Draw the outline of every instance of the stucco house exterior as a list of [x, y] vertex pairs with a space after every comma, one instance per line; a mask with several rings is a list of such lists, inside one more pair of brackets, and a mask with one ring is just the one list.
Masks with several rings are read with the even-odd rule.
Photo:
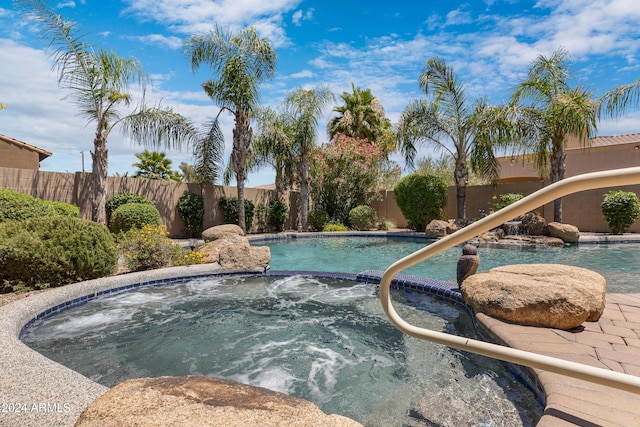
[[53, 154], [43, 149], [4, 135], [0, 134], [0, 167], [5, 167], [21, 169], [39, 170], [40, 162]]
[[[599, 136], [592, 138], [587, 146], [581, 145], [577, 138], [571, 139], [566, 146], [566, 178], [584, 173], [631, 167], [640, 166], [640, 133], [612, 136]], [[512, 183], [538, 181], [543, 180], [532, 158], [519, 156], [506, 156], [499, 159], [501, 169], [499, 183]]]

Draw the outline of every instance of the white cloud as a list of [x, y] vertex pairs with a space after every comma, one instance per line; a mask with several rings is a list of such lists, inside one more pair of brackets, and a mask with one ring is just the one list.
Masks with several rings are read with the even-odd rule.
[[290, 77], [295, 79], [306, 78], [312, 78], [314, 75], [312, 71], [308, 70], [303, 70], [299, 72], [291, 74]]
[[182, 47], [184, 42], [181, 38], [173, 36], [167, 36], [159, 34], [150, 34], [148, 35], [135, 37], [135, 39], [140, 41], [146, 44], [159, 46], [163, 47], [167, 47], [171, 49], [178, 49]]
[[56, 7], [58, 9], [64, 8], [66, 7], [75, 8], [76, 4], [75, 1], [69, 1], [65, 2], [62, 2], [57, 4]]
[[229, 28], [235, 31], [248, 25], [254, 25], [259, 29], [261, 36], [271, 38], [275, 46], [282, 46], [288, 43], [283, 29], [282, 14], [291, 12], [302, 0], [274, 0], [270, 1], [254, 0], [127, 0], [128, 8], [123, 12], [137, 15], [142, 21], [154, 21], [167, 26], [175, 32], [189, 35], [206, 31], [217, 25], [225, 29]]
[[311, 20], [313, 17], [314, 8], [309, 8], [305, 13], [301, 10], [297, 10], [292, 16], [292, 22], [297, 26], [301, 26], [301, 21], [306, 20]]

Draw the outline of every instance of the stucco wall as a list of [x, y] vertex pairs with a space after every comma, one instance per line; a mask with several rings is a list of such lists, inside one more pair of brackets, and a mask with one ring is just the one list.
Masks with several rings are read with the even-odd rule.
[[[232, 186], [212, 186], [133, 178], [109, 177], [107, 199], [122, 191], [128, 191], [146, 196], [155, 202], [161, 214], [162, 220], [173, 237], [183, 237], [186, 233], [184, 226], [175, 209], [179, 198], [186, 191], [201, 194], [205, 200], [204, 228], [223, 223], [222, 213], [218, 207], [218, 199], [223, 196], [236, 196], [236, 188]], [[74, 174], [38, 171], [0, 167], [0, 187], [14, 189], [18, 191], [48, 200], [57, 200], [75, 204], [81, 208], [81, 215], [85, 218], [91, 218], [92, 174], [78, 172]], [[609, 232], [608, 227], [602, 216], [600, 205], [606, 192], [614, 188], [607, 188], [582, 192], [564, 198], [563, 208], [564, 222], [576, 225], [582, 232]], [[477, 217], [480, 209], [489, 213], [495, 200], [493, 198], [505, 193], [521, 193], [526, 196], [548, 184], [548, 180], [523, 183], [502, 184], [494, 188], [487, 186], [475, 186], [467, 188], [467, 217]], [[392, 191], [382, 191], [378, 199], [371, 204], [377, 212], [380, 219], [390, 219], [399, 227], [406, 227], [407, 222], [397, 205]], [[245, 188], [245, 196], [257, 205], [262, 204], [266, 205], [275, 194], [273, 190]], [[299, 195], [291, 191], [287, 196], [289, 207], [289, 217], [285, 225], [288, 230], [296, 230]], [[455, 187], [448, 187], [448, 200], [444, 218], [456, 218], [456, 196]], [[550, 203], [536, 210], [549, 221], [553, 221], [553, 204]], [[640, 185], [615, 187], [615, 189], [634, 192], [640, 196]], [[640, 221], [636, 221], [630, 230], [633, 232], [640, 232]]]
[[8, 143], [0, 142], [0, 167], [6, 167], [26, 169], [35, 170], [39, 170], [39, 155], [37, 152]]

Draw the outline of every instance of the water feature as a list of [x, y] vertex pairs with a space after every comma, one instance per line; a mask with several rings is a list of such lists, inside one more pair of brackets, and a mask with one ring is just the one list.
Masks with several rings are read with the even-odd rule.
[[[356, 273], [369, 269], [384, 270], [395, 261], [423, 247], [432, 241], [422, 239], [374, 237], [365, 238], [351, 237], [332, 237], [328, 238], [306, 238], [254, 243], [256, 245], [266, 245], [270, 247], [272, 257], [270, 265], [273, 270], [288, 270], [337, 271], [349, 273]], [[603, 275], [607, 281], [607, 293], [640, 293], [640, 244], [588, 244], [557, 248], [523, 244], [515, 244], [505, 248], [499, 248], [482, 246], [477, 249], [480, 260], [479, 273], [498, 266], [513, 264], [556, 263], [587, 268]], [[454, 282], [456, 278], [456, 266], [461, 253], [461, 247], [453, 247], [405, 271], [408, 274]]]
[[509, 221], [504, 223], [502, 227], [506, 235], [511, 236], [516, 236], [521, 235], [523, 234], [522, 229], [522, 221]]
[[[111, 386], [127, 378], [169, 375], [203, 374], [222, 377], [291, 394], [312, 401], [328, 413], [338, 413], [357, 420], [368, 426], [425, 425], [533, 425], [540, 415], [540, 409], [529, 392], [495, 361], [419, 340], [402, 334], [389, 323], [382, 311], [374, 285], [347, 281], [299, 277], [271, 278], [248, 276], [241, 277], [197, 279], [183, 284], [158, 286], [98, 299], [60, 314], [26, 330], [22, 340], [32, 348], [102, 384]], [[464, 336], [473, 336], [472, 324], [466, 313], [422, 294], [395, 291], [393, 297], [402, 316], [414, 324]]]

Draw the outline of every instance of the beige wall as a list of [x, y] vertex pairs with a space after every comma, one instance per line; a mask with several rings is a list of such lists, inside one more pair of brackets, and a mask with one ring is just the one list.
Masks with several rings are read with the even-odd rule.
[[26, 169], [35, 170], [39, 170], [39, 156], [38, 152], [12, 144], [0, 142], [0, 167], [6, 167]]
[[[173, 237], [182, 237], [186, 234], [184, 226], [175, 209], [179, 198], [186, 190], [203, 196], [205, 201], [204, 228], [223, 223], [222, 214], [217, 206], [220, 196], [236, 196], [236, 188], [231, 186], [212, 186], [133, 178], [110, 177], [108, 181], [108, 199], [119, 192], [128, 191], [146, 196], [155, 202], [161, 214], [162, 220]], [[0, 167], [0, 187], [9, 188], [47, 200], [57, 200], [75, 204], [81, 208], [81, 215], [85, 218], [91, 218], [91, 174], [78, 172], [74, 174], [38, 171]], [[581, 192], [564, 198], [563, 208], [564, 222], [576, 225], [582, 232], [608, 232], [608, 226], [602, 217], [600, 205], [606, 192], [615, 188], [608, 188]], [[467, 216], [477, 218], [479, 209], [489, 213], [494, 202], [493, 197], [506, 193], [521, 193], [527, 196], [549, 182], [537, 181], [524, 183], [500, 184], [495, 189], [488, 186], [475, 186], [467, 188]], [[392, 220], [398, 227], [405, 227], [407, 223], [396, 203], [392, 191], [383, 191], [372, 206], [378, 213], [379, 218]], [[293, 230], [297, 229], [298, 193], [290, 192], [286, 199], [289, 204], [289, 216], [284, 229]], [[275, 191], [269, 190], [246, 188], [246, 197], [257, 205], [268, 204], [271, 197], [275, 197]], [[445, 218], [456, 218], [455, 187], [449, 187]], [[553, 218], [553, 207], [550, 203], [536, 210], [550, 222]], [[640, 185], [615, 187], [640, 195]], [[630, 231], [640, 233], [640, 221], [636, 221]]]

